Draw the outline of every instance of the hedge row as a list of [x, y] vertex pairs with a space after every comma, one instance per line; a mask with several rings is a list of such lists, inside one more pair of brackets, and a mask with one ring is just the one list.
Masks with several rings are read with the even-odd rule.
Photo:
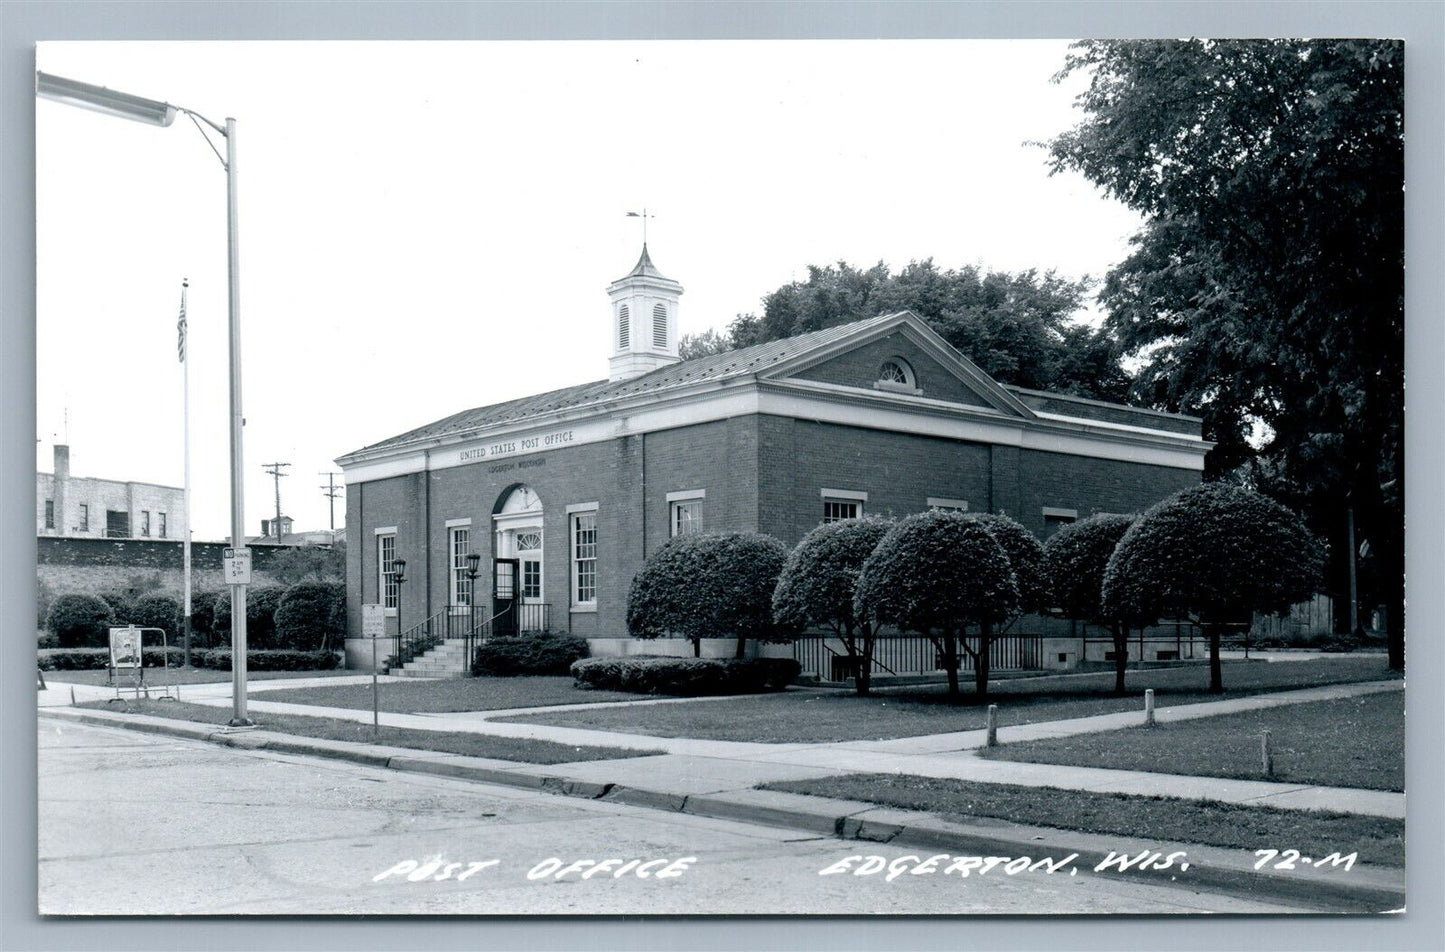
[[543, 675], [566, 675], [575, 661], [587, 657], [589, 650], [586, 638], [562, 634], [545, 634], [493, 638], [476, 648], [472, 672], [477, 675], [500, 676]]
[[[299, 582], [289, 587], [261, 586], [250, 589], [247, 596], [247, 645], [254, 649], [326, 650], [340, 643], [345, 625], [344, 585], [328, 582]], [[123, 593], [104, 593], [100, 595], [66, 594], [52, 599], [45, 624], [59, 648], [107, 647], [109, 627], [128, 625], [163, 629], [170, 641], [179, 642], [183, 628], [183, 609], [177, 598], [157, 593], [131, 597]], [[205, 591], [192, 594], [192, 644], [196, 647], [222, 648], [229, 642], [231, 617], [229, 592]]]
[[[42, 649], [38, 651], [38, 666], [43, 671], [102, 670], [109, 666], [109, 649], [72, 648], [68, 649]], [[144, 667], [162, 667], [167, 665], [167, 654], [169, 667], [181, 667], [184, 662], [184, 653], [182, 649], [172, 647], [167, 649], [157, 648], [144, 648], [142, 656]]]
[[[338, 666], [340, 659], [337, 653], [329, 650], [307, 651], [281, 649], [277, 650], [247, 650], [247, 670], [264, 671], [332, 670]], [[194, 666], [222, 670], [232, 670], [232, 652], [228, 649], [213, 649], [193, 653], [192, 659]]]
[[574, 662], [570, 668], [577, 687], [640, 693], [685, 696], [725, 695], [781, 691], [800, 674], [800, 664], [794, 659], [709, 659], [642, 656], [588, 658]]

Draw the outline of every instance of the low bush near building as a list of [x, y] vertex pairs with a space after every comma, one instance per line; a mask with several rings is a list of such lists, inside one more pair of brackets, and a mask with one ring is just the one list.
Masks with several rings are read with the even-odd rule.
[[[63, 648], [59, 649], [39, 649], [38, 654], [38, 666], [43, 671], [102, 670], [109, 666], [109, 648]], [[145, 667], [181, 667], [184, 662], [184, 651], [174, 646], [166, 649], [146, 647], [143, 651], [142, 659]]]
[[[309, 651], [329, 649], [336, 641], [344, 636], [344, 614], [338, 613], [338, 606], [344, 603], [345, 589], [343, 583], [303, 581], [286, 588], [278, 601], [274, 617], [276, 647], [294, 650]], [[339, 619], [343, 627], [336, 628]]]
[[[339, 658], [336, 652], [330, 651], [266, 650], [247, 650], [247, 670], [264, 671], [332, 670], [338, 666]], [[228, 649], [214, 649], [192, 653], [195, 666], [220, 670], [232, 670], [232, 651]]]
[[544, 634], [492, 638], [477, 648], [472, 666], [473, 674], [495, 676], [543, 675], [567, 675], [573, 663], [588, 656], [589, 652], [587, 641], [583, 638], [569, 635], [544, 633]]
[[178, 643], [179, 639], [182, 609], [180, 603], [170, 596], [159, 594], [151, 594], [140, 597], [133, 602], [129, 621], [138, 627], [152, 627], [164, 630], [168, 641], [172, 643]]
[[[268, 649], [275, 646], [276, 629], [274, 616], [284, 590], [277, 586], [259, 586], [248, 589], [246, 601], [247, 649]], [[231, 602], [229, 592], [219, 592], [215, 599], [212, 623], [214, 638], [223, 643], [229, 643], [231, 636]]]
[[204, 646], [215, 646], [218, 639], [214, 629], [214, 619], [217, 600], [223, 593], [216, 590], [192, 592], [191, 603], [192, 607], [191, 626], [193, 645]]
[[107, 628], [115, 623], [115, 617], [112, 607], [104, 600], [95, 596], [79, 594], [60, 595], [54, 600], [47, 618], [47, 628], [56, 638], [61, 648], [99, 647], [107, 644]]
[[781, 691], [799, 675], [801, 665], [794, 659], [714, 659], [632, 656], [589, 658], [572, 663], [571, 672], [578, 687], [646, 694], [687, 696], [726, 695]]

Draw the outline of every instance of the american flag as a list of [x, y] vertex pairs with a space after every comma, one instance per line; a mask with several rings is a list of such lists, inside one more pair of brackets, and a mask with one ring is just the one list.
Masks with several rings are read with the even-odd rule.
[[183, 280], [180, 310], [177, 325], [178, 338], [177, 342], [178, 358], [180, 362], [184, 363], [186, 358], [187, 330], [186, 307], [186, 290], [188, 286], [188, 280]]

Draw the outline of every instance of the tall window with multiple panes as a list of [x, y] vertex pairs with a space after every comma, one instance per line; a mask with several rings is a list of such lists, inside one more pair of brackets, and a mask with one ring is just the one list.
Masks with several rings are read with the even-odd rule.
[[392, 574], [393, 563], [396, 556], [396, 534], [383, 534], [377, 536], [379, 588], [384, 608], [396, 609], [398, 605], [398, 587]]
[[470, 606], [472, 602], [472, 581], [468, 576], [468, 555], [470, 551], [470, 528], [466, 526], [454, 526], [449, 531], [450, 536], [449, 545], [451, 568], [451, 604], [458, 606]]
[[151, 533], [151, 512], [143, 510], [141, 513], [141, 531], [140, 533], [142, 537], [149, 537]]
[[87, 504], [80, 504], [78, 508], [78, 529], [83, 532], [89, 530], [89, 510]]
[[573, 604], [589, 606], [595, 605], [597, 596], [597, 512], [577, 512], [571, 516], [572, 528], [571, 548], [572, 552]]
[[55, 513], [55, 504], [53, 499], [47, 499], [45, 502], [45, 529], [54, 529], [56, 526]]
[[158, 537], [163, 538], [167, 538], [167, 514], [164, 512], [158, 512]]

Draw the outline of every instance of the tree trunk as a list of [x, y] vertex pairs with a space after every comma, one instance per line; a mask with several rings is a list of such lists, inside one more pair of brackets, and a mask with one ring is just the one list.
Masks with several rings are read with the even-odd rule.
[[700, 637], [695, 637], [691, 638], [694, 649], [694, 658], [700, 658]]
[[745, 658], [745, 652], [747, 637], [744, 633], [739, 633], [735, 653], [735, 658], [741, 660]]
[[981, 698], [987, 696], [990, 661], [990, 642], [992, 634], [991, 625], [985, 623], [980, 626], [978, 650], [974, 660], [975, 690], [976, 695]]
[[1121, 695], [1126, 694], [1126, 677], [1129, 628], [1117, 622], [1111, 622], [1111, 630], [1115, 653], [1115, 693]]
[[863, 640], [862, 659], [857, 672], [855, 683], [856, 692], [860, 696], [865, 696], [869, 694], [871, 682], [871, 667], [876, 637], [865, 629]]
[[944, 664], [946, 671], [950, 703], [957, 704], [959, 697], [958, 656], [955, 638], [949, 631], [942, 636], [942, 643], [938, 645], [943, 655]]
[[1222, 674], [1222, 669], [1220, 657], [1220, 626], [1211, 624], [1206, 627], [1209, 640], [1210, 660], [1210, 693], [1223, 693]]

